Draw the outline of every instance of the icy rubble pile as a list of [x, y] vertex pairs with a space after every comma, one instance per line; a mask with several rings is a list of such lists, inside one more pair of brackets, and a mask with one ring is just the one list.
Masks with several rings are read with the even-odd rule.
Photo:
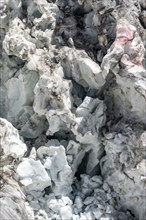
[[[5, 161], [1, 159], [1, 163], [3, 175], [2, 177], [4, 181], [9, 181], [1, 184], [2, 189], [1, 202], [2, 207], [6, 205], [11, 200], [10, 207], [15, 210], [10, 210], [9, 216], [19, 218], [16, 214], [15, 208], [20, 210], [19, 215], [26, 219], [61, 219], [76, 219], [74, 220], [83, 219], [98, 219], [102, 217], [118, 219], [133, 219], [129, 212], [127, 210], [125, 213], [121, 211], [117, 204], [117, 198], [120, 197], [110, 190], [108, 183], [104, 182], [101, 176], [93, 175], [92, 177], [86, 174], [81, 174], [81, 180], [79, 181], [76, 179], [73, 183], [73, 172], [66, 159], [64, 146], [59, 145], [59, 141], [55, 140], [50, 141], [44, 146], [40, 147], [37, 151], [33, 147], [30, 153], [29, 157], [21, 157], [25, 154], [26, 149], [20, 154], [17, 146], [22, 147], [22, 142], [19, 137], [16, 129], [8, 122], [4, 119], [1, 118], [0, 123], [1, 127], [1, 140], [3, 153], [5, 157]], [[9, 131], [8, 138], [5, 138], [5, 143], [3, 143], [3, 138], [6, 134], [7, 130]], [[6, 207], [3, 211], [4, 218], [9, 217], [5, 212]], [[16, 180], [21, 184], [21, 190], [17, 184]], [[21, 191], [22, 189], [26, 196], [25, 198]], [[19, 159], [19, 164], [14, 160]], [[16, 173], [11, 173], [14, 168]], [[10, 148], [9, 152], [6, 152], [7, 148]], [[18, 199], [18, 200], [14, 202], [14, 197]], [[12, 152], [11, 145], [13, 150]]]
[[[1, 0], [0, 5], [0, 44], [1, 49], [0, 64], [0, 130], [1, 174], [2, 178], [1, 191], [1, 202], [3, 209], [3, 218], [47, 220], [48, 219], [55, 220], [92, 220], [103, 219], [123, 220], [136, 219], [143, 220], [146, 215], [145, 205], [146, 199], [145, 191], [146, 183], [146, 67], [145, 59], [146, 37], [146, 6], [144, 0], [139, 1], [135, 0], [124, 1], [60, 0], [7, 1]], [[9, 208], [8, 202], [11, 202], [9, 216], [5, 214]]]

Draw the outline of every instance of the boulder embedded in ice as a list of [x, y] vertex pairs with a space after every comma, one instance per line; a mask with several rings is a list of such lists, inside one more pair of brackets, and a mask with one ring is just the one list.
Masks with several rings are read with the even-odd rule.
[[73, 117], [70, 111], [68, 110], [64, 110], [60, 111], [55, 110], [51, 110], [46, 113], [46, 118], [49, 124], [49, 129], [48, 129], [46, 134], [51, 136], [55, 133], [61, 130], [67, 130], [71, 127], [73, 119]]
[[28, 192], [34, 190], [38, 190], [42, 191], [43, 190], [47, 187], [51, 185], [51, 180], [45, 169], [39, 160], [37, 161], [34, 160], [30, 158], [29, 158], [27, 159], [26, 159], [19, 164], [17, 168], [17, 173], [21, 183], [25, 186], [25, 190]]
[[25, 144], [22, 141], [19, 136], [17, 129], [13, 127], [11, 123], [6, 120], [7, 119], [0, 118], [0, 140], [1, 150], [3, 151], [3, 155], [2, 158], [6, 158], [10, 156], [12, 156], [14, 158], [22, 158], [27, 150], [27, 148]]
[[40, 78], [34, 89], [35, 97], [33, 106], [34, 110], [39, 116], [44, 115], [50, 110], [58, 110], [62, 111], [63, 109], [65, 110], [69, 110], [71, 107], [70, 93], [71, 87], [71, 82], [66, 80], [63, 80], [62, 77], [54, 72], [54, 75], [50, 76], [44, 75], [43, 74]]
[[69, 193], [72, 189], [71, 187], [72, 181], [72, 171], [69, 165], [68, 165], [64, 147], [61, 145], [59, 146], [41, 146], [37, 151], [38, 158], [42, 159], [45, 157], [46, 157], [46, 161], [45, 161], [44, 165], [51, 179], [51, 181], [55, 184], [53, 185], [52, 186], [52, 191], [53, 191], [55, 195], [65, 195]]
[[90, 97], [86, 97], [81, 105], [77, 108], [76, 113], [77, 111], [77, 117], [75, 118], [75, 122], [72, 127], [72, 131], [76, 137], [76, 139], [83, 147], [78, 148], [78, 152], [73, 162], [73, 166], [76, 171], [76, 169], [80, 160], [82, 160], [86, 152], [88, 155], [88, 161], [86, 165], [86, 171], [88, 174], [92, 172], [97, 165], [98, 165], [100, 157], [101, 157], [104, 151], [104, 149], [101, 142], [100, 132], [100, 128], [104, 125], [106, 117], [105, 114], [105, 106], [103, 102], [97, 98], [98, 99], [94, 99]]
[[86, 96], [82, 103], [76, 110], [76, 116], [79, 117], [84, 117], [84, 118], [93, 113], [94, 109], [98, 108], [96, 107], [98, 106], [99, 111], [103, 111], [99, 108], [101, 108], [100, 104], [103, 102], [97, 98], [96, 99], [88, 96]]
[[86, 83], [88, 84], [89, 88], [96, 89], [98, 90], [99, 89], [103, 86], [105, 82], [103, 76], [102, 77], [102, 72], [100, 66], [92, 60], [88, 58], [83, 58], [85, 59], [81, 58], [83, 59], [78, 59], [78, 63], [80, 72], [81, 72], [81, 76]]
[[105, 81], [103, 77], [102, 72], [100, 66], [96, 63], [83, 51], [79, 51], [72, 49], [64, 48], [62, 52], [62, 62], [61, 62], [64, 69], [65, 75], [68, 77], [72, 77], [75, 81], [81, 85], [86, 88], [88, 87], [92, 89], [99, 89], [104, 85]]
[[63, 79], [63, 72], [61, 67], [59, 65], [59, 67], [55, 69], [54, 74], [48, 76], [44, 74], [41, 76], [38, 82], [35, 87], [34, 92], [35, 93], [34, 98], [33, 108], [36, 113], [40, 116], [44, 115], [46, 118], [49, 124], [49, 129], [48, 127], [47, 135], [52, 135], [58, 131], [62, 129], [66, 130], [66, 129], [70, 128], [72, 122], [71, 103], [71, 88], [72, 84], [71, 81]]
[[[77, 137], [77, 140], [85, 144], [89, 143], [91, 144], [95, 144], [95, 140], [99, 135], [99, 129], [104, 125], [105, 121], [106, 118], [105, 113], [106, 108], [103, 102], [97, 98], [98, 99], [94, 99], [90, 97], [86, 97], [81, 105], [77, 108], [76, 112], [77, 112], [76, 124], [74, 126], [72, 130]], [[80, 115], [80, 110], [83, 114], [84, 115]], [[89, 109], [90, 107], [90, 111]], [[78, 116], [79, 114], [79, 118]]]

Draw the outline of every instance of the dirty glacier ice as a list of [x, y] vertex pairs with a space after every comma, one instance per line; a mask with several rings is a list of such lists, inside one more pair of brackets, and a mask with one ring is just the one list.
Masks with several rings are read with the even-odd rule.
[[145, 0], [108, 0], [31, 0], [0, 0], [0, 45], [1, 51], [0, 66], [0, 136], [1, 168], [0, 172], [1, 182], [0, 200], [2, 213], [2, 219], [67, 220], [144, 220], [146, 216], [146, 73], [146, 5]]

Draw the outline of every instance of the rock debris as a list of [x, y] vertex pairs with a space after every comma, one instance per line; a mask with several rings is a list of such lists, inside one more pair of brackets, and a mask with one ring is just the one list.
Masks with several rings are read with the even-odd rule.
[[0, 46], [1, 50], [0, 61], [0, 151], [1, 155], [0, 164], [1, 188], [0, 193], [1, 215], [2, 220], [92, 220], [146, 220], [146, 60], [146, 0], [140, 0], [50, 0], [0, 0]]

